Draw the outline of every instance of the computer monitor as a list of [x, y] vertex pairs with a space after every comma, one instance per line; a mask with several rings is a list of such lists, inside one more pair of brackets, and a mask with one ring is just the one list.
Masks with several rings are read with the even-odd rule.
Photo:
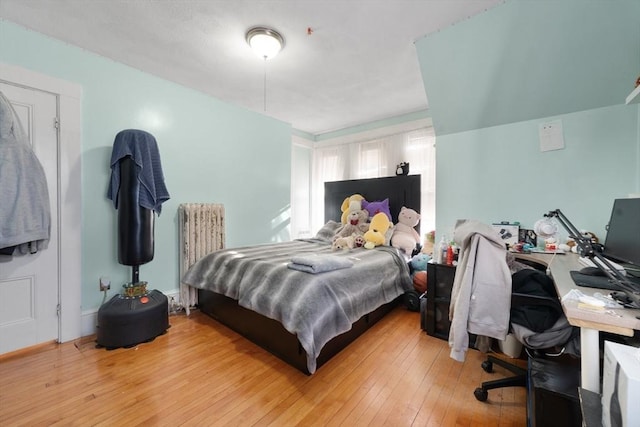
[[605, 257], [624, 264], [629, 264], [634, 269], [640, 269], [640, 198], [614, 199], [614, 204], [608, 225], [603, 254]]

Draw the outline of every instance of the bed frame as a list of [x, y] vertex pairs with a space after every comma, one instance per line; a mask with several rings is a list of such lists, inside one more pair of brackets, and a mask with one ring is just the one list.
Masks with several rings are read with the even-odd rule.
[[[201, 311], [308, 375], [310, 374], [307, 368], [307, 355], [295, 335], [287, 331], [279, 322], [240, 306], [236, 300], [217, 293], [205, 290], [198, 290], [198, 306]], [[420, 210], [420, 175], [415, 175], [330, 182], [325, 183], [325, 220], [332, 220], [340, 221], [341, 207], [343, 200], [353, 194], [361, 194], [366, 200], [373, 201], [389, 198], [392, 217], [396, 218], [402, 206]], [[355, 322], [350, 330], [333, 338], [323, 348], [316, 360], [316, 370], [356, 339], [399, 304], [404, 297], [400, 296], [394, 300], [365, 315]]]

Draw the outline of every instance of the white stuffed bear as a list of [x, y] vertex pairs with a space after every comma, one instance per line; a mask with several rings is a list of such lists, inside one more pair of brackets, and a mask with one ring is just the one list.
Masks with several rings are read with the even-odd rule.
[[369, 215], [367, 210], [361, 208], [361, 203], [358, 201], [352, 201], [347, 216], [346, 223], [341, 226], [337, 229], [333, 240], [342, 237], [347, 237], [352, 235], [361, 236], [369, 230], [369, 223], [368, 221]]
[[393, 234], [391, 238], [391, 245], [403, 251], [406, 257], [410, 257], [418, 242], [420, 242], [420, 236], [414, 228], [419, 222], [421, 216], [414, 210], [403, 206], [398, 216], [398, 224], [395, 226]]
[[360, 247], [364, 246], [364, 238], [354, 233], [350, 236], [343, 237], [339, 237], [333, 241], [332, 246], [332, 250], [337, 251], [335, 250], [340, 250], [347, 251], [351, 249]]
[[349, 249], [353, 249], [355, 246], [355, 238], [352, 234], [352, 236], [343, 237], [339, 237], [333, 241], [332, 246], [332, 250], [336, 251], [337, 250], [341, 250], [348, 251]]

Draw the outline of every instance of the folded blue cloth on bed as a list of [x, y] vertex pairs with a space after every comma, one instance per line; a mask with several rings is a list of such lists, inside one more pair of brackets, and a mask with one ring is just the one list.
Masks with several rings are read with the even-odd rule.
[[315, 274], [350, 267], [354, 264], [352, 261], [346, 258], [333, 255], [311, 255], [307, 256], [301, 256], [293, 257], [288, 265], [288, 268], [301, 271]]

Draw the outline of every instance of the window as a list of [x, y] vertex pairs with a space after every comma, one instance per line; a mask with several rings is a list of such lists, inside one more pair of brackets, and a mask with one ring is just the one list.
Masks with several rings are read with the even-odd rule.
[[421, 128], [373, 139], [352, 142], [338, 143], [333, 145], [317, 146], [313, 149], [312, 194], [312, 230], [318, 230], [324, 223], [324, 182], [342, 180], [383, 177], [395, 175], [396, 165], [404, 161], [409, 163], [410, 174], [420, 174], [422, 178], [421, 187], [421, 207], [410, 207], [421, 212], [420, 229], [425, 233], [435, 228], [435, 136], [431, 126]]

